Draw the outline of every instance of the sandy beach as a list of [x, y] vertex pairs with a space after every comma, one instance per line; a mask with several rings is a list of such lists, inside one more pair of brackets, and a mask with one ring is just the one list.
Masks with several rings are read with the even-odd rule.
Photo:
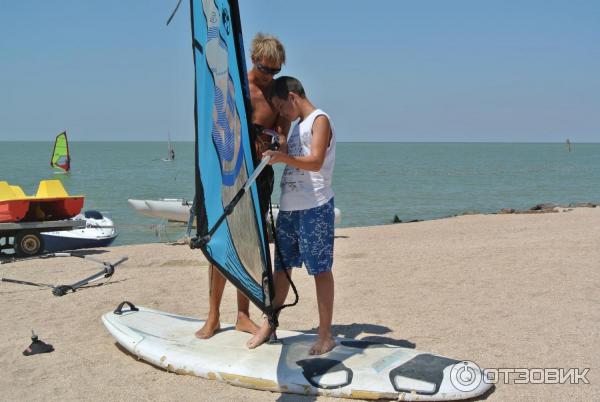
[[[587, 384], [514, 384], [514, 376], [507, 385], [501, 381], [485, 398], [490, 401], [521, 400], [592, 400], [600, 398], [600, 265], [600, 208], [579, 208], [571, 211], [545, 214], [471, 215], [424, 222], [336, 230], [334, 275], [336, 282], [334, 325], [335, 335], [383, 342], [411, 344], [418, 349], [460, 359], [469, 359], [487, 368], [589, 368]], [[253, 401], [276, 400], [308, 401], [316, 398], [250, 390], [195, 377], [169, 373], [140, 361], [120, 349], [101, 323], [100, 316], [125, 299], [144, 306], [202, 318], [208, 312], [206, 261], [200, 252], [181, 245], [149, 244], [108, 248], [95, 256], [109, 261], [128, 256], [108, 284], [59, 297], [52, 296], [51, 290], [0, 282], [0, 334], [1, 400], [240, 400]], [[97, 265], [75, 258], [56, 258], [0, 265], [1, 277], [56, 284], [72, 283], [99, 270]], [[294, 277], [300, 293], [300, 304], [283, 312], [281, 328], [307, 331], [315, 328], [318, 322], [313, 282], [304, 271], [297, 270]], [[32, 329], [56, 349], [53, 353], [27, 357], [23, 356]], [[235, 321], [235, 290], [228, 284], [222, 305], [222, 322]], [[260, 320], [258, 309], [252, 308], [253, 318]]]

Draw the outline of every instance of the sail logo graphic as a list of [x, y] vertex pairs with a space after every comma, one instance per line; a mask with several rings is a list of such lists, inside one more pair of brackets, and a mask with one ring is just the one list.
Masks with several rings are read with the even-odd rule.
[[231, 22], [230, 17], [226, 9], [223, 9], [222, 14], [222, 22], [228, 35], [230, 34], [231, 30]]
[[[229, 14], [224, 8], [220, 14], [213, 1], [204, 0], [207, 19], [207, 26], [206, 61], [212, 75], [214, 84], [211, 136], [215, 145], [221, 165], [223, 186], [233, 186], [243, 165], [244, 156], [241, 133], [242, 126], [236, 104], [235, 87], [229, 72], [229, 47], [222, 34], [226, 33], [225, 37], [229, 37], [231, 24]], [[226, 32], [221, 32], [222, 27]]]

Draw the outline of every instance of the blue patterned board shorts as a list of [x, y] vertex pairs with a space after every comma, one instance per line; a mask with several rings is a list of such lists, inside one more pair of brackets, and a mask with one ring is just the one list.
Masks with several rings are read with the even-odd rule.
[[280, 262], [279, 252], [275, 251], [275, 271], [300, 267], [304, 264], [309, 274], [314, 276], [322, 273], [331, 271], [333, 262], [334, 228], [334, 202], [333, 198], [321, 206], [304, 210], [290, 211], [279, 211], [276, 224], [277, 242], [284, 263]]

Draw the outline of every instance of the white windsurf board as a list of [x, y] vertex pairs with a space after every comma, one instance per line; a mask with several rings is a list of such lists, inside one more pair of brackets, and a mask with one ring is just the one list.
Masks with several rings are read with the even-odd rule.
[[309, 356], [309, 350], [317, 335], [291, 331], [278, 330], [278, 342], [265, 344], [251, 351], [245, 345], [250, 335], [236, 330], [230, 325], [226, 325], [210, 339], [200, 340], [193, 335], [203, 324], [203, 320], [140, 307], [138, 311], [117, 309], [102, 316], [103, 323], [120, 345], [143, 360], [172, 372], [192, 375], [254, 389], [310, 395], [325, 395], [337, 397], [365, 399], [438, 400], [452, 400], [476, 397], [486, 392], [492, 386], [483, 380], [484, 373], [478, 368], [474, 370], [461, 361], [392, 345], [336, 337], [337, 346], [331, 351], [321, 356]]

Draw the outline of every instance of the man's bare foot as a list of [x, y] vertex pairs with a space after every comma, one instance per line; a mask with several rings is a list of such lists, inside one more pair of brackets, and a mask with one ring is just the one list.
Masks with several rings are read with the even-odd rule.
[[323, 339], [320, 336], [317, 341], [314, 343], [309, 352], [310, 355], [320, 355], [328, 352], [333, 349], [336, 345], [335, 340], [331, 337], [327, 337]]
[[265, 322], [258, 330], [254, 335], [246, 344], [249, 349], [253, 349], [259, 346], [268, 341], [273, 331], [266, 320]]
[[260, 327], [253, 321], [252, 321], [248, 315], [244, 313], [238, 312], [237, 320], [235, 328], [238, 331], [246, 332], [254, 335], [257, 333]]
[[205, 323], [202, 328], [195, 332], [195, 337], [202, 339], [207, 339], [213, 336], [216, 332], [220, 330], [220, 322], [218, 318], [216, 319], [208, 319]]

